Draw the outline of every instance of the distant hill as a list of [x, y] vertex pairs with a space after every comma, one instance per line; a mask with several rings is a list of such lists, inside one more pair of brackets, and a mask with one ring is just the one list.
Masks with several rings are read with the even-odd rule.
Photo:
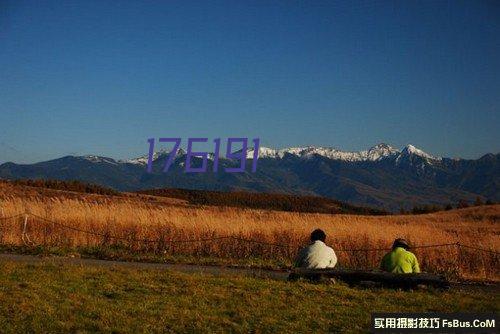
[[83, 193], [105, 195], [109, 195], [116, 196], [121, 193], [113, 189], [93, 184], [90, 184], [79, 181], [70, 181], [48, 180], [39, 179], [35, 180], [25, 179], [11, 181], [13, 185], [27, 186], [31, 187], [51, 189], [58, 190], [78, 192]]
[[[34, 164], [24, 165], [9, 162], [0, 165], [0, 178], [11, 179], [42, 179], [77, 180], [112, 188], [121, 191], [134, 191], [161, 188], [177, 188], [219, 191], [273, 193], [324, 197], [360, 206], [374, 207], [395, 212], [402, 208], [408, 210], [416, 206], [429, 205], [443, 206], [460, 202], [472, 203], [478, 200], [500, 202], [500, 175], [499, 154], [488, 154], [476, 160], [454, 159], [436, 157], [409, 144], [399, 151], [386, 144], [379, 144], [367, 150], [358, 152], [345, 152], [331, 148], [311, 147], [280, 149], [260, 148], [257, 172], [233, 173], [213, 172], [190, 174], [184, 172], [185, 151], [178, 154], [168, 173], [161, 172], [168, 153], [160, 151], [156, 153], [151, 174], [146, 172], [147, 158], [142, 157], [125, 161], [120, 161], [105, 157], [91, 156], [70, 156]], [[219, 161], [219, 170], [235, 164], [222, 157]], [[252, 156], [254, 150], [249, 150], [248, 157]], [[209, 170], [213, 160], [208, 160]], [[200, 163], [195, 157], [194, 163]]]
[[161, 196], [186, 200], [189, 204], [239, 207], [257, 209], [261, 209], [285, 211], [315, 213], [340, 214], [355, 214], [378, 215], [387, 214], [389, 213], [377, 209], [353, 206], [342, 202], [322, 197], [312, 196], [299, 196], [279, 194], [242, 192], [228, 192], [197, 190], [175, 189], [156, 189], [152, 190], [138, 191], [137, 193], [157, 196]]

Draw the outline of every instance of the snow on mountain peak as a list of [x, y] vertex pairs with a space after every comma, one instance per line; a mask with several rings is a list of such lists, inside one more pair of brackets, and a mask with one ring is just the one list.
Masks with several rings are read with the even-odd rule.
[[[271, 148], [263, 147], [259, 147], [259, 152], [258, 157], [260, 158], [264, 157], [273, 158], [277, 157], [277, 150]], [[247, 148], [247, 153], [246, 155], [247, 159], [251, 159], [253, 158], [254, 148], [249, 148], [248, 150]]]
[[396, 152], [397, 150], [389, 145], [385, 143], [380, 143], [376, 145], [375, 145], [369, 149], [369, 151], [371, 150], [376, 151], [374, 150], [383, 151], [391, 151]]
[[[356, 152], [348, 152], [329, 147], [316, 147], [312, 146], [300, 147], [295, 147], [280, 149], [275, 149], [264, 147], [259, 147], [259, 158], [282, 158], [287, 154], [293, 155], [302, 158], [310, 158], [316, 155], [325, 157], [333, 160], [352, 161], [350, 162], [359, 161], [376, 161], [398, 152], [397, 150], [384, 143], [375, 146], [367, 150]], [[253, 148], [250, 148], [247, 152], [247, 158], [253, 158]]]
[[104, 163], [117, 164], [117, 163], [114, 159], [110, 158], [92, 155], [87, 155], [80, 157], [91, 162], [96, 163]]
[[[389, 145], [384, 143], [380, 143], [366, 150], [355, 152], [343, 151], [329, 147], [316, 147], [312, 146], [300, 147], [295, 147], [280, 149], [274, 149], [266, 147], [259, 147], [259, 158], [283, 158], [287, 154], [293, 155], [302, 158], [310, 158], [316, 155], [325, 157], [333, 160], [337, 160], [353, 162], [362, 161], [377, 161], [391, 156], [410, 155], [416, 155], [431, 160], [441, 160], [441, 157], [435, 157], [419, 149], [412, 145], [407, 145], [400, 151]], [[253, 148], [249, 148], [247, 151], [247, 158], [249, 159], [253, 158]]]
[[412, 145], [411, 144], [408, 144], [402, 149], [401, 154], [404, 155], [416, 155], [427, 159], [434, 160], [439, 160], [443, 159], [439, 157], [435, 157]]
[[[140, 157], [123, 161], [123, 162], [132, 164], [147, 165], [149, 155], [145, 155]], [[166, 149], [163, 148], [153, 153], [153, 161], [154, 161], [161, 157], [170, 153], [170, 151]], [[176, 154], [177, 156], [182, 155], [186, 153], [182, 148], [179, 148]]]
[[[279, 149], [275, 149], [267, 147], [259, 147], [258, 158], [267, 158], [282, 159], [286, 154], [305, 159], [311, 158], [315, 156], [321, 156], [330, 159], [350, 162], [377, 161], [393, 156], [398, 158], [404, 155], [416, 155], [431, 160], [441, 160], [441, 158], [435, 157], [419, 149], [412, 145], [407, 145], [400, 151], [385, 143], [380, 143], [366, 150], [355, 152], [343, 151], [330, 147], [316, 147], [312, 146], [298, 147], [294, 147]], [[148, 156], [146, 155], [141, 157], [125, 161], [127, 163], [147, 165], [148, 160]], [[153, 154], [153, 161], [161, 157], [161, 156], [170, 153], [166, 150], [161, 150]], [[254, 148], [248, 148], [246, 154], [247, 159], [253, 159]], [[184, 150], [180, 148], [176, 155], [183, 155], [187, 153]], [[213, 153], [208, 153], [208, 159], [213, 160]]]
[[398, 152], [398, 150], [384, 143], [380, 143], [370, 148], [367, 152], [367, 160], [372, 161], [376, 161], [391, 155], [399, 153]]

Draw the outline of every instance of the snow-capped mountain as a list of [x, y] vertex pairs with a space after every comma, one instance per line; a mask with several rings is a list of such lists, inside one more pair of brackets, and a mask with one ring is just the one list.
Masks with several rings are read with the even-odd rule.
[[[380, 143], [366, 150], [355, 152], [344, 151], [333, 148], [325, 147], [315, 147], [311, 146], [305, 147], [296, 147], [281, 149], [275, 149], [264, 147], [259, 147], [259, 158], [267, 158], [282, 159], [287, 155], [289, 155], [305, 159], [310, 159], [316, 156], [320, 156], [325, 158], [347, 162], [378, 161], [387, 158], [395, 158], [396, 162], [400, 162], [405, 156], [416, 156], [424, 159], [425, 162], [442, 161], [442, 157], [436, 157], [423, 151], [410, 144], [398, 150], [384, 143]], [[148, 155], [144, 155], [139, 157], [127, 160], [115, 160], [110, 158], [92, 155], [87, 155], [80, 158], [96, 163], [106, 163], [113, 164], [126, 163], [138, 165], [147, 165], [148, 161]], [[153, 161], [166, 157], [170, 151], [163, 149], [153, 153]], [[249, 148], [246, 153], [247, 159], [253, 159], [254, 148]], [[187, 154], [181, 147], [176, 154], [177, 157]], [[214, 160], [214, 154], [208, 152], [208, 160]]]
[[[259, 158], [282, 158], [287, 154], [288, 154], [302, 158], [310, 158], [316, 155], [328, 158], [328, 159], [345, 161], [349, 162], [362, 161], [376, 161], [399, 153], [401, 152], [386, 144], [382, 143], [369, 148], [371, 149], [355, 152], [342, 151], [334, 148], [324, 147], [315, 147], [311, 146], [305, 147], [297, 147], [281, 149], [276, 150], [271, 148], [263, 147], [259, 147]], [[254, 152], [253, 148], [248, 150], [247, 155], [249, 159], [253, 157]]]
[[440, 157], [436, 157], [427, 153], [416, 147], [410, 144], [402, 148], [401, 155], [415, 155], [430, 160], [435, 160], [439, 161], [443, 159]]
[[[120, 162], [127, 163], [141, 165], [147, 165], [148, 161], [149, 155], [144, 155], [139, 157], [127, 160], [123, 160]], [[153, 153], [153, 159], [151, 160], [155, 161], [161, 157], [168, 155], [170, 153], [168, 150], [164, 149], [160, 149], [160, 150]], [[186, 152], [181, 148], [179, 148], [176, 154], [177, 156], [184, 155]]]
[[[311, 146], [303, 147], [295, 147], [280, 149], [276, 149], [265, 147], [259, 147], [259, 158], [273, 158], [280, 159], [284, 158], [286, 154], [302, 158], [311, 158], [315, 156], [321, 156], [329, 159], [349, 162], [370, 161], [378, 161], [388, 157], [397, 157], [401, 155], [414, 155], [431, 160], [442, 160], [419, 149], [412, 145], [408, 145], [400, 150], [398, 150], [385, 143], [380, 143], [366, 150], [355, 152], [344, 151], [329, 147], [315, 147]], [[148, 161], [148, 154], [140, 157], [123, 161], [123, 162], [142, 165], [146, 165]], [[160, 157], [169, 153], [167, 150], [161, 150], [153, 154], [153, 160], [157, 160]], [[247, 159], [252, 159], [254, 154], [254, 148], [249, 148], [246, 153]], [[185, 150], [179, 149], [177, 156], [186, 154]], [[209, 159], [213, 159], [213, 153], [209, 153]]]
[[[148, 156], [122, 161], [96, 155], [78, 156], [68, 156], [44, 162], [22, 165], [9, 162], [0, 165], [0, 178], [11, 179], [38, 179], [78, 180], [101, 185], [124, 191], [167, 187], [176, 188], [219, 190], [240, 190], [296, 194], [319, 195], [358, 205], [376, 207], [396, 211], [401, 207], [409, 208], [415, 205], [456, 203], [460, 200], [474, 201], [478, 197], [500, 202], [500, 154], [488, 154], [476, 160], [453, 159], [436, 157], [412, 145], [408, 145], [399, 150], [385, 144], [378, 144], [366, 150], [355, 152], [349, 152], [327, 147], [296, 147], [280, 149], [260, 147], [257, 173], [251, 173], [247, 162], [247, 173], [225, 173], [224, 168], [233, 167], [240, 163], [219, 157], [219, 173], [212, 172], [213, 154], [209, 154], [208, 171], [204, 173], [185, 173], [185, 151], [180, 149], [168, 173], [162, 171], [169, 151], [161, 150], [155, 153], [153, 159], [153, 173], [146, 173]], [[250, 160], [253, 156], [253, 148], [245, 152]]]
[[115, 164], [120, 163], [111, 158], [104, 157], [92, 155], [88, 155], [80, 157], [81, 158], [91, 162], [98, 163], [106, 163]]

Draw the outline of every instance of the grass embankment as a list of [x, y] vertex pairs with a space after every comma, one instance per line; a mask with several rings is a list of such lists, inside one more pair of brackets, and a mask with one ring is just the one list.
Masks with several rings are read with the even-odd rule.
[[[78, 252], [84, 256], [129, 259], [150, 259], [168, 260], [172, 258], [185, 258], [229, 264], [257, 264], [290, 266], [298, 248], [307, 244], [310, 232], [316, 228], [322, 228], [328, 235], [327, 242], [336, 250], [339, 257], [339, 265], [352, 268], [377, 268], [385, 250], [356, 252], [340, 250], [389, 248], [395, 237], [406, 237], [413, 245], [444, 244], [460, 243], [496, 251], [500, 250], [500, 205], [485, 206], [423, 215], [403, 215], [381, 216], [321, 214], [193, 205], [179, 199], [132, 194], [118, 196], [86, 194], [0, 183], [0, 215], [8, 216], [29, 211], [42, 219], [30, 215], [26, 231], [36, 250], [59, 253]], [[450, 277], [456, 278], [500, 280], [500, 256], [496, 253], [447, 246], [438, 248], [424, 248], [415, 250], [424, 271], [446, 274]], [[0, 227], [0, 244], [10, 246], [23, 245], [22, 235], [23, 217], [1, 221]], [[280, 247], [266, 244], [245, 242], [233, 238], [242, 238], [286, 246]], [[203, 242], [175, 242], [200, 239], [215, 239]], [[98, 234], [84, 233], [71, 229], [80, 229]], [[136, 239], [149, 239], [148, 243]]]
[[417, 312], [434, 311], [447, 312], [468, 311], [499, 311], [499, 295], [478, 291], [471, 292], [461, 291], [413, 291], [409, 292], [379, 289], [365, 290], [339, 285], [315, 285], [308, 283], [293, 283], [244, 277], [223, 277], [198, 274], [187, 274], [149, 269], [85, 267], [69, 264], [26, 264], [1, 261], [0, 269], [0, 327], [4, 333], [32, 332], [36, 333], [57, 332], [205, 332], [322, 332], [351, 333], [368, 332], [371, 311], [398, 311]]

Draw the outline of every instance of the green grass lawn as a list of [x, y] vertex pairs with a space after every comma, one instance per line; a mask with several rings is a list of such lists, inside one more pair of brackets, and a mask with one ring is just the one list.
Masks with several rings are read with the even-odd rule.
[[232, 258], [227, 258], [203, 256], [158, 254], [143, 251], [139, 252], [133, 252], [125, 248], [113, 247], [62, 247], [58, 246], [50, 247], [39, 246], [33, 247], [6, 245], [0, 245], [0, 253], [10, 253], [26, 255], [47, 256], [60, 256], [64, 257], [73, 256], [84, 258], [133, 262], [173, 263], [182, 264], [233, 266], [247, 268], [274, 269], [287, 269], [291, 267], [293, 261], [284, 258], [278, 259], [271, 258], [267, 259], [256, 257]]
[[112, 267], [107, 268], [69, 264], [58, 265], [45, 263], [35, 264], [0, 262], [0, 332], [5, 333], [32, 332], [115, 332], [135, 333], [140, 332], [306, 332], [368, 332], [371, 311], [499, 311], [499, 298], [497, 293], [454, 291], [447, 292], [431, 291], [406, 292], [382, 289], [364, 289], [352, 288], [342, 285], [317, 285], [303, 282], [295, 283], [231, 276], [225, 277], [164, 271]]

